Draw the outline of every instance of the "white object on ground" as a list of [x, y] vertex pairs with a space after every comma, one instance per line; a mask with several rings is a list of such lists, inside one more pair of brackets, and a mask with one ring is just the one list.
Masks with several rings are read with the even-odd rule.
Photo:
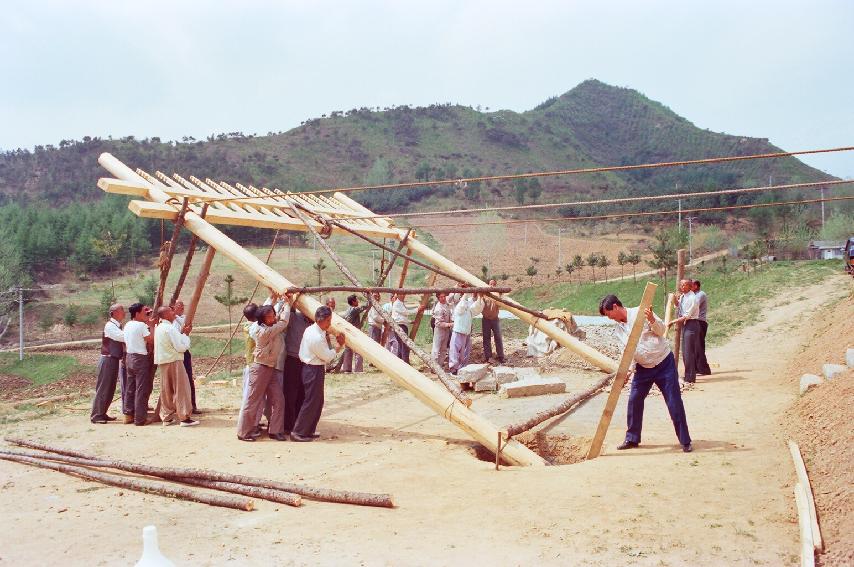
[[144, 547], [141, 559], [136, 563], [136, 567], [175, 567], [175, 564], [167, 558], [160, 552], [158, 543], [157, 530], [154, 525], [143, 527], [143, 541]]
[[846, 363], [849, 368], [854, 368], [854, 348], [848, 348], [846, 352]]
[[474, 384], [474, 388], [475, 392], [495, 392], [497, 388], [497, 383], [494, 377], [490, 376], [491, 377], [484, 378], [478, 381]]
[[486, 377], [489, 372], [489, 365], [484, 363], [485, 364], [470, 364], [459, 369], [457, 375], [457, 380], [462, 383], [475, 383]]
[[507, 366], [498, 366], [491, 369], [494, 380], [498, 385], [517, 381], [518, 377], [515, 369]]
[[846, 367], [842, 365], [838, 364], [824, 364], [822, 368], [823, 374], [826, 379], [829, 380], [833, 379], [837, 375], [843, 373], [846, 369]]
[[499, 395], [503, 397], [510, 398], [559, 393], [565, 393], [567, 384], [555, 376], [550, 378], [526, 379], [504, 384], [500, 386]]
[[800, 380], [800, 394], [803, 395], [812, 388], [821, 384], [825, 381], [822, 378], [816, 375], [812, 374], [804, 374]]

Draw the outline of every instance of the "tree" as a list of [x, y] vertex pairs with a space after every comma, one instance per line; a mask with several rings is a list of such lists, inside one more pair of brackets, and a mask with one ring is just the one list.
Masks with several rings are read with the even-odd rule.
[[100, 238], [94, 238], [92, 241], [93, 248], [106, 260], [108, 269], [110, 273], [111, 279], [113, 274], [114, 260], [124, 245], [126, 239], [125, 235], [114, 236], [111, 231], [106, 230]]
[[322, 271], [326, 269], [327, 267], [325, 263], [323, 258], [319, 258], [318, 262], [311, 267], [317, 272], [317, 285], [320, 286], [322, 285]]
[[[233, 283], [235, 280], [231, 274], [227, 274], [225, 278], [226, 288], [226, 293], [223, 295], [215, 295], [214, 297], [217, 302], [227, 307], [228, 312], [229, 330], [229, 336], [231, 336], [232, 330], [232, 306], [243, 303], [247, 301], [248, 297], [235, 297], [233, 290]], [[229, 376], [231, 375], [232, 367], [232, 362], [231, 358], [233, 354], [232, 349], [232, 341], [228, 340], [229, 358]]]
[[498, 279], [503, 282], [508, 280], [510, 276], [508, 274], [504, 273], [502, 273], [502, 274], [498, 276]]
[[629, 263], [631, 263], [633, 268], [633, 281], [636, 282], [636, 268], [638, 264], [639, 264], [641, 260], [641, 255], [637, 252], [633, 252], [635, 253], [631, 253], [628, 259]]
[[575, 266], [571, 263], [567, 263], [565, 266], [565, 270], [569, 277], [570, 280], [570, 284], [572, 281], [572, 274], [575, 270]]
[[519, 178], [514, 181], [515, 198], [518, 204], [522, 205], [525, 201], [525, 197], [528, 190], [527, 180], [523, 178]]
[[667, 293], [667, 272], [677, 266], [677, 251], [672, 240], [672, 234], [667, 231], [660, 231], [656, 236], [656, 243], [649, 245], [649, 250], [653, 258], [647, 262], [651, 267], [662, 272], [664, 284], [664, 292]]
[[143, 305], [153, 306], [158, 286], [158, 281], [154, 276], [149, 276], [142, 281], [142, 289], [137, 291], [138, 302], [145, 304]]
[[526, 269], [526, 273], [531, 279], [531, 283], [533, 286], [533, 281], [534, 277], [538, 272], [538, 271], [533, 264]]
[[623, 251], [620, 251], [617, 258], [617, 262], [621, 269], [621, 280], [623, 277], [623, 268], [625, 264], [629, 263], [629, 259], [630, 255]]
[[100, 313], [102, 316], [108, 314], [110, 306], [116, 302], [116, 296], [114, 287], [111, 282], [110, 286], [104, 288], [101, 294], [99, 302], [100, 309]]
[[63, 320], [65, 324], [69, 327], [73, 327], [77, 323], [79, 316], [79, 309], [77, 305], [73, 304], [69, 304], [66, 309], [63, 315]]
[[607, 268], [611, 263], [604, 254], [599, 256], [598, 263], [599, 267], [601, 267], [604, 271], [604, 279], [607, 280]]
[[555, 274], [557, 278], [558, 280], [563, 271], [562, 267], [558, 266], [555, 270]]
[[542, 193], [542, 186], [538, 178], [530, 178], [528, 181], [528, 186], [527, 191], [531, 201], [536, 202], [539, 197]]
[[598, 253], [590, 253], [586, 260], [588, 265], [592, 270], [592, 280], [595, 284], [596, 279], [595, 274], [595, 269], [599, 264], [599, 257]]
[[489, 269], [486, 265], [482, 265], [481, 267], [482, 277], [483, 281], [488, 281], [488, 273]]

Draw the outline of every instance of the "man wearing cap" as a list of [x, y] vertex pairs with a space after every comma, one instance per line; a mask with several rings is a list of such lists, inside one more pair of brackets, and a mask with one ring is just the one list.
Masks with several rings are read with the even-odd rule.
[[119, 370], [119, 366], [124, 357], [125, 338], [121, 324], [125, 317], [124, 307], [120, 304], [112, 304], [109, 309], [110, 318], [106, 324], [102, 335], [101, 356], [98, 363], [96, 390], [90, 417], [91, 423], [102, 424], [117, 419], [106, 414], [112, 401], [115, 393]]

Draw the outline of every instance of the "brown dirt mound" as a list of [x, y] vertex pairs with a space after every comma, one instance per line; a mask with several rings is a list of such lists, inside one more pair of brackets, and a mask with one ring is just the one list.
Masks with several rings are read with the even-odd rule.
[[[554, 434], [548, 435], [542, 432], [525, 432], [513, 438], [541, 456], [552, 465], [560, 465], [573, 464], [584, 460], [590, 443], [588, 438]], [[481, 445], [477, 444], [470, 447], [470, 452], [479, 460], [489, 462], [495, 462], [495, 454]]]

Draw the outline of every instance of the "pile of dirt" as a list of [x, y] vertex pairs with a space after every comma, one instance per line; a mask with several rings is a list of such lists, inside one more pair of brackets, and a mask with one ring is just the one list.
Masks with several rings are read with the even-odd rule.
[[[854, 540], [850, 537], [854, 530], [854, 477], [854, 444], [854, 407], [851, 402], [854, 398], [854, 369], [849, 371], [813, 389], [797, 400], [786, 414], [784, 424], [789, 436], [798, 443], [804, 457], [814, 494], [826, 552], [817, 558], [820, 565], [854, 565]], [[845, 351], [854, 339], [854, 301], [849, 299], [817, 314], [813, 337], [806, 348], [793, 361], [788, 372], [792, 385], [796, 387], [801, 374], [805, 372], [820, 374], [822, 363], [842, 363]]]
[[[541, 431], [537, 432], [528, 431], [514, 437], [515, 440], [521, 443], [542, 457], [551, 465], [564, 465], [577, 463], [584, 460], [591, 441], [589, 438], [558, 434], [548, 434]], [[495, 454], [481, 444], [473, 444], [470, 449], [471, 454], [479, 460], [487, 462], [495, 462]]]

